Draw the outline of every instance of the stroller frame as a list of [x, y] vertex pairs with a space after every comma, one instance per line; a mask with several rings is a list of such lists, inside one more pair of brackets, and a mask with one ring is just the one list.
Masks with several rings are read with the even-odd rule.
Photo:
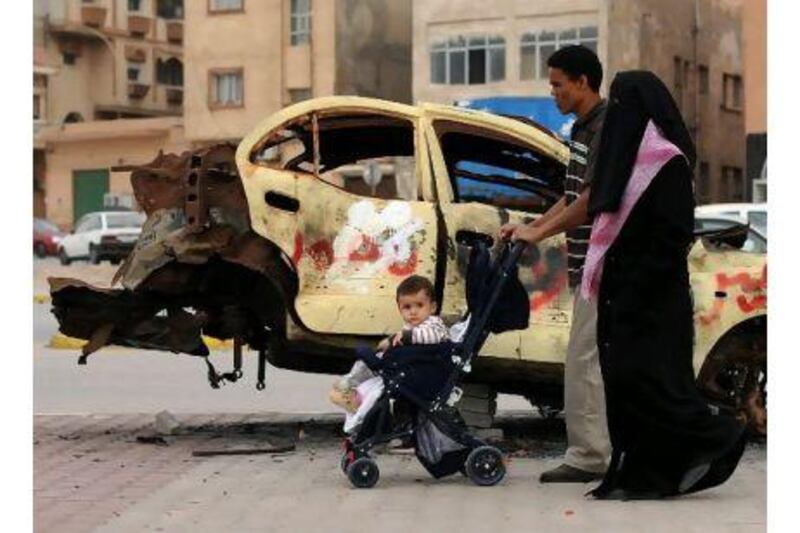
[[[377, 483], [379, 476], [377, 464], [369, 455], [371, 448], [397, 439], [405, 439], [414, 435], [419, 425], [420, 414], [432, 422], [437, 429], [464, 448], [463, 452], [454, 453], [448, 465], [438, 471], [423, 463], [436, 478], [460, 471], [478, 485], [487, 486], [497, 484], [505, 476], [505, 463], [500, 450], [471, 435], [453, 406], [461, 396], [461, 389], [456, 386], [462, 376], [471, 371], [471, 362], [477, 355], [489, 335], [487, 326], [499, 297], [526, 246], [525, 242], [516, 242], [504, 259], [499, 255], [492, 258], [489, 272], [498, 274], [488, 289], [488, 297], [482, 307], [468, 313], [470, 320], [462, 342], [458, 343], [447, 342], [446, 351], [439, 345], [390, 348], [380, 359], [370, 349], [358, 350], [357, 355], [369, 368], [383, 379], [384, 391], [367, 414], [356, 434], [344, 440], [341, 467], [353, 485], [359, 488], [368, 488]], [[402, 383], [406, 373], [392, 364], [393, 353], [402, 358], [403, 365], [413, 364], [415, 359], [430, 364], [441, 365], [442, 370], [448, 372], [444, 387], [430, 400], [421, 397]], [[411, 419], [393, 427], [390, 402], [393, 398], [410, 403], [412, 410]], [[432, 358], [434, 350], [448, 354], [438, 359]]]

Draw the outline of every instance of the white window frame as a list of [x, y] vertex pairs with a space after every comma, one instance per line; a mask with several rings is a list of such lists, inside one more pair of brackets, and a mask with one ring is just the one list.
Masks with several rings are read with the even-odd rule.
[[[244, 74], [242, 69], [233, 69], [229, 71], [212, 72], [211, 79], [211, 88], [212, 94], [210, 100], [211, 106], [215, 108], [240, 107], [244, 105]], [[228, 98], [223, 100], [221, 96], [221, 92], [228, 92], [228, 89], [224, 88], [221, 84], [225, 83], [224, 80], [229, 78], [233, 80], [238, 80], [238, 87], [236, 81], [232, 82], [233, 86], [231, 90], [233, 93], [234, 99]]]
[[[429, 48], [429, 57], [432, 68], [433, 63], [433, 54], [438, 53], [444, 53], [445, 59], [445, 76], [443, 82], [434, 82], [432, 69], [429, 74], [431, 84], [442, 85], [482, 85], [501, 82], [505, 81], [507, 72], [506, 65], [506, 42], [504, 36], [497, 34], [482, 34], [480, 35], [459, 35], [448, 38], [446, 40], [440, 39], [432, 43]], [[470, 61], [469, 57], [472, 50], [484, 50], [484, 66], [485, 78], [484, 82], [470, 83]], [[464, 53], [464, 82], [452, 82], [450, 75], [451, 55], [455, 53]], [[503, 76], [497, 79], [492, 78], [492, 51], [502, 50]], [[475, 42], [482, 39], [481, 43]]]
[[[541, 50], [543, 46], [554, 46], [554, 52], [566, 46], [573, 45], [582, 45], [592, 48], [597, 54], [599, 31], [597, 25], [587, 25], [555, 29], [543, 28], [530, 30], [522, 34], [520, 41], [520, 80], [526, 80], [548, 79], [548, 70], [542, 67], [544, 60]], [[532, 78], [522, 78], [524, 52], [533, 48], [534, 65]], [[575, 36], [571, 38], [564, 36], [567, 32], [575, 31]], [[547, 34], [553, 34], [552, 38]]]

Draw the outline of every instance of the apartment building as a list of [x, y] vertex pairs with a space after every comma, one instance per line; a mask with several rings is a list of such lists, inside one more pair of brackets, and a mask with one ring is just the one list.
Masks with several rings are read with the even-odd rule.
[[186, 3], [185, 74], [185, 123], [187, 139], [197, 145], [224, 140], [238, 141], [260, 121], [285, 106], [311, 97], [341, 94], [353, 94], [378, 97], [404, 102], [411, 101], [411, 0], [205, 0]]
[[34, 0], [34, 188], [43, 198], [35, 212], [46, 216], [61, 226], [68, 227], [85, 212], [101, 208], [116, 197], [124, 203], [131, 202], [131, 188], [123, 174], [116, 175], [111, 169], [116, 165], [149, 162], [165, 143], [178, 148], [188, 147], [181, 139], [183, 104], [183, 0]]
[[413, 0], [413, 95], [415, 100], [448, 103], [490, 96], [547, 96], [550, 90], [547, 78], [547, 58], [558, 48], [571, 44], [582, 44], [596, 51], [607, 72], [601, 92], [606, 92], [609, 82], [617, 72], [630, 69], [649, 69], [659, 75], [671, 90], [698, 145], [698, 164], [695, 170], [698, 202], [743, 201], [746, 189], [743, 170], [745, 159], [742, 32], [742, 1], [738, 0], [553, 0], [544, 1], [500, 0], [491, 3], [466, 0]]

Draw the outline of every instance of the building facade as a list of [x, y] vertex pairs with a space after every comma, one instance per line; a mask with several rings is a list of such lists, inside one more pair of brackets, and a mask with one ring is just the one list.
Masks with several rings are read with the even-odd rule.
[[630, 69], [651, 69], [664, 80], [678, 103], [698, 146], [698, 164], [695, 170], [698, 202], [741, 201], [745, 198], [744, 162], [745, 158], [742, 31], [742, 0], [555, 0], [540, 2], [501, 0], [490, 3], [478, 3], [467, 0], [415, 0], [413, 8], [414, 63], [413, 90], [415, 100], [449, 103], [489, 96], [543, 96], [549, 94], [546, 60], [555, 50], [568, 44], [582, 44], [596, 51], [605, 69], [603, 94], [617, 72]]
[[767, 29], [767, 0], [747, 0], [744, 4], [743, 14], [745, 106], [745, 123], [747, 152], [746, 161], [746, 177], [748, 185], [747, 190], [750, 195], [748, 199], [755, 202], [767, 202], [767, 45], [766, 41]]
[[411, 101], [411, 0], [206, 0], [186, 3], [186, 40], [185, 44], [186, 72], [185, 124], [188, 139], [196, 146], [225, 140], [237, 142], [260, 121], [285, 106], [308, 98], [338, 94], [353, 94], [379, 97], [404, 102]]
[[122, 198], [123, 203], [132, 200], [130, 184], [110, 170], [124, 160], [135, 164], [151, 160], [168, 137], [172, 146], [189, 146], [179, 141], [183, 109], [183, 0], [34, 0], [34, 88], [33, 92], [34, 134], [34, 212], [36, 216], [45, 216], [65, 228], [70, 228], [82, 206], [91, 206], [96, 209]]

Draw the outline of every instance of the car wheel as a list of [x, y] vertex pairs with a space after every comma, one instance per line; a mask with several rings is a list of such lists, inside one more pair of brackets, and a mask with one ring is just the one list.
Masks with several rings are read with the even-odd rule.
[[92, 245], [90, 245], [89, 250], [89, 260], [91, 264], [95, 265], [100, 263], [100, 257], [97, 248]]
[[71, 260], [64, 249], [62, 247], [59, 251], [59, 256], [60, 264], [66, 266], [70, 264]]
[[46, 246], [42, 243], [36, 243], [34, 247], [34, 252], [37, 257], [41, 258], [45, 258], [47, 255], [47, 250]]
[[767, 436], [767, 375], [766, 342], [765, 336], [747, 336], [743, 335], [729, 339], [712, 354], [698, 377], [698, 385], [714, 407], [735, 411], [736, 415], [754, 435]]

